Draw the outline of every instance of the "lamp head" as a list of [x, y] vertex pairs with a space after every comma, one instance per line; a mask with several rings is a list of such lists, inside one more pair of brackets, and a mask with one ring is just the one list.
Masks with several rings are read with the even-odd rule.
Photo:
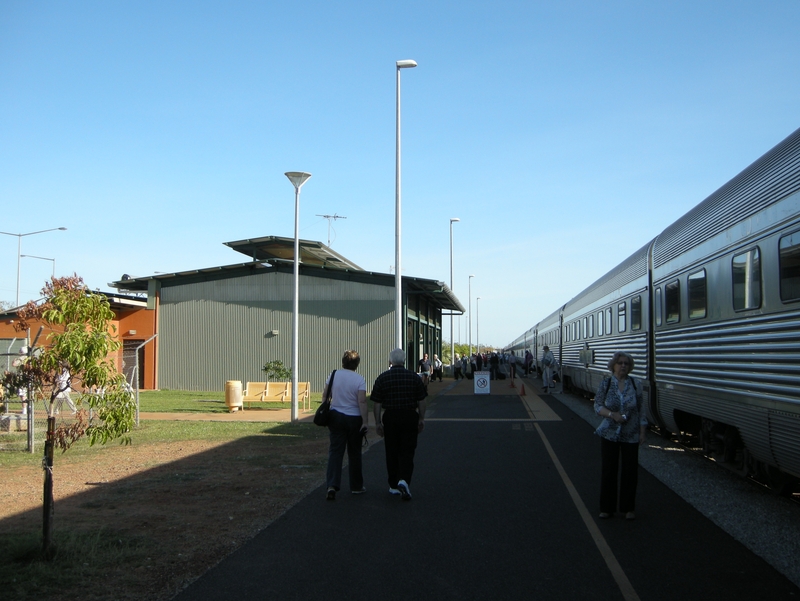
[[297, 190], [311, 177], [311, 174], [306, 172], [286, 172], [285, 174]]
[[396, 62], [396, 65], [398, 69], [407, 68], [413, 68], [417, 66], [417, 62], [413, 60], [407, 59], [409, 60], [401, 60]]
[[459, 222], [460, 222], [460, 219], [458, 218], [450, 218], [450, 223]]

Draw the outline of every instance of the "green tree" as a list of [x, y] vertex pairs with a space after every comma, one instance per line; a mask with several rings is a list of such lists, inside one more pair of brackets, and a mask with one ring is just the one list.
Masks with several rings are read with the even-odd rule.
[[[47, 426], [43, 464], [44, 473], [43, 550], [45, 558], [52, 556], [53, 496], [53, 477], [54, 451], [57, 446], [64, 452], [85, 435], [91, 445], [121, 438], [123, 443], [131, 443], [126, 435], [134, 427], [135, 405], [131, 391], [122, 374], [117, 371], [112, 354], [120, 348], [112, 322], [114, 315], [105, 296], [91, 292], [80, 277], [76, 276], [51, 279], [42, 290], [43, 303], [30, 302], [20, 309], [16, 328], [21, 331], [38, 322], [49, 331], [44, 345], [34, 348], [34, 343], [29, 346], [27, 358], [14, 373], [5, 373], [3, 383], [8, 390], [27, 389], [31, 408], [36, 399], [43, 400], [47, 409]], [[77, 392], [75, 420], [57, 422], [57, 406], [62, 396], [71, 390]]]
[[265, 372], [267, 381], [284, 381], [292, 378], [292, 370], [286, 367], [281, 360], [274, 360], [268, 362], [262, 367], [262, 371]]

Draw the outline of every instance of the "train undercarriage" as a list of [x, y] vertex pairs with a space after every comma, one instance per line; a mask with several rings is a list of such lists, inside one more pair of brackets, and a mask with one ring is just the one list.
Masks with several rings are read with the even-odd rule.
[[680, 411], [675, 411], [675, 420], [681, 431], [677, 437], [680, 443], [701, 453], [730, 470], [744, 477], [750, 478], [763, 485], [767, 486], [777, 494], [789, 496], [798, 491], [799, 479], [753, 457], [744, 444], [736, 427], [717, 421]]

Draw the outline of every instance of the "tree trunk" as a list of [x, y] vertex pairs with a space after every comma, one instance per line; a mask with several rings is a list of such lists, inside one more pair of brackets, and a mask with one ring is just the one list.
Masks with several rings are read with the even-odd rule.
[[53, 474], [52, 470], [54, 461], [55, 427], [56, 417], [50, 416], [47, 421], [47, 430], [44, 451], [43, 465], [44, 475], [43, 500], [43, 554], [45, 559], [49, 559], [52, 552], [52, 527], [54, 512], [53, 483]]

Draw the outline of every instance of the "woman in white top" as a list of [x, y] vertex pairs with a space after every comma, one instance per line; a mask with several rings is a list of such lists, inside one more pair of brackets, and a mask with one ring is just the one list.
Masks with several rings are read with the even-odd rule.
[[342, 369], [336, 370], [331, 384], [331, 375], [326, 381], [323, 398], [327, 398], [329, 385], [332, 390], [330, 418], [328, 427], [330, 432], [330, 443], [326, 478], [327, 484], [326, 499], [335, 501], [335, 493], [340, 490], [341, 482], [343, 457], [346, 448], [348, 455], [349, 483], [352, 494], [360, 494], [365, 492], [362, 470], [361, 451], [361, 441], [368, 427], [368, 418], [365, 379], [355, 371], [360, 363], [360, 357], [355, 350], [347, 350], [342, 357]]

